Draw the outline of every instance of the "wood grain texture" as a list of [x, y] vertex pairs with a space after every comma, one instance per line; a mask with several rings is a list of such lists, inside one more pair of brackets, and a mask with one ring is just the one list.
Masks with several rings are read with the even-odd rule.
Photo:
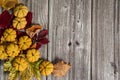
[[114, 80], [114, 67], [113, 69], [114, 61], [114, 16], [115, 14], [114, 9], [115, 5], [114, 7], [114, 1], [116, 0], [93, 0], [93, 9], [92, 16], [93, 14], [92, 20], [93, 18], [92, 27], [92, 80]]
[[75, 58], [75, 76], [74, 80], [88, 80], [92, 79], [90, 77], [91, 61], [91, 57], [90, 59], [91, 55], [91, 0], [76, 0], [76, 4], [74, 5], [76, 5], [75, 9], [76, 7], [75, 17], [76, 15], [75, 20], [75, 33], [74, 42], [75, 44], [74, 46], [75, 52], [74, 51], [75, 56], [74, 54]]
[[50, 0], [49, 5], [49, 37], [50, 41], [48, 49], [48, 58], [53, 61], [57, 58], [58, 59], [62, 59], [67, 62], [70, 62], [71, 66], [72, 64], [72, 69], [71, 69], [69, 74], [62, 78], [48, 77], [48, 80], [90, 80], [90, 65], [91, 47], [91, 0], [71, 0], [62, 0], [62, 3], [61, 0]]
[[[42, 77], [42, 80], [120, 80], [120, 51], [119, 53], [120, 47], [120, 36], [120, 14], [119, 16], [120, 10], [120, 0], [21, 0], [23, 3], [29, 7], [29, 10], [33, 12], [33, 23], [37, 23], [41, 25], [49, 30], [49, 34], [48, 37], [50, 41], [51, 42], [47, 45], [43, 46], [40, 50], [41, 51], [41, 55], [44, 59], [49, 60], [55, 63], [59, 60], [63, 60], [66, 62], [71, 64], [72, 66], [68, 74], [61, 78], [57, 78], [52, 75], [50, 75], [46, 77]], [[0, 61], [0, 80], [7, 80], [7, 76], [8, 75], [3, 72], [3, 61]], [[2, 9], [0, 9], [0, 12], [2, 12]]]
[[119, 60], [120, 56], [120, 50], [119, 52], [120, 48], [120, 36], [119, 38], [120, 34], [120, 31], [119, 33], [120, 29], [120, 14], [119, 16], [120, 10], [120, 0], [116, 0], [115, 3], [115, 40], [114, 38], [115, 42], [114, 40], [115, 44], [115, 53], [113, 54], [115, 54], [114, 58], [115, 62], [113, 68], [114, 66], [114, 80], [120, 80], [120, 66], [119, 68], [120, 64], [120, 58]]
[[[69, 62], [70, 46], [67, 45], [71, 42], [72, 43], [74, 43], [70, 41], [72, 40], [71, 34], [72, 30], [71, 30], [73, 26], [69, 25], [75, 23], [73, 22], [70, 23], [70, 16], [71, 18], [70, 12], [71, 9], [69, 9], [73, 6], [69, 6], [72, 4], [71, 1], [67, 0], [62, 0], [62, 3], [61, 0], [50, 0], [49, 3], [49, 38], [50, 42], [48, 46], [48, 59], [52, 61], [58, 60], [61, 59], [67, 62]], [[66, 76], [62, 78], [58, 78], [51, 76], [48, 77], [48, 80], [70, 80], [69, 77], [68, 73]], [[72, 18], [71, 19], [75, 18], [74, 17]]]

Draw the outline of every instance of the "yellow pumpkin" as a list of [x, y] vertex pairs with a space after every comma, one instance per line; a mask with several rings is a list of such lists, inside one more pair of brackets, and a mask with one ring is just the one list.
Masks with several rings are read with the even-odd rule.
[[28, 63], [23, 57], [17, 57], [13, 62], [13, 66], [16, 70], [20, 71], [24, 71], [27, 67]]
[[17, 6], [16, 6], [14, 10], [14, 14], [15, 16], [20, 18], [25, 17], [28, 13], [28, 9], [25, 5], [21, 4]]
[[20, 54], [20, 50], [18, 46], [19, 45], [17, 45], [13, 43], [12, 43], [8, 45], [6, 49], [6, 51], [8, 55], [8, 56], [13, 57], [18, 56], [19, 52]]
[[47, 61], [43, 61], [40, 65], [40, 73], [44, 76], [46, 76], [52, 73], [53, 71], [53, 64], [51, 62]]
[[26, 25], [27, 23], [26, 18], [15, 18], [13, 21], [13, 27], [19, 29], [23, 29]]
[[15, 41], [16, 37], [16, 31], [11, 28], [8, 28], [10, 29], [6, 29], [3, 33], [3, 36], [6, 41]]
[[0, 45], [0, 59], [2, 60], [7, 59], [8, 56], [5, 50], [5, 47], [2, 45]]
[[40, 56], [40, 52], [38, 50], [34, 49], [31, 49], [27, 51], [27, 55], [26, 56], [29, 62], [34, 62], [38, 60]]
[[24, 50], [28, 49], [31, 45], [32, 43], [31, 38], [30, 38], [27, 36], [24, 36], [20, 37], [18, 42], [19, 46], [22, 50]]
[[15, 7], [15, 5], [19, 3], [19, 0], [1, 0], [1, 4], [3, 8], [8, 10], [14, 7]]
[[0, 40], [0, 42], [1, 44], [5, 42], [6, 41], [4, 37], [2, 36]]

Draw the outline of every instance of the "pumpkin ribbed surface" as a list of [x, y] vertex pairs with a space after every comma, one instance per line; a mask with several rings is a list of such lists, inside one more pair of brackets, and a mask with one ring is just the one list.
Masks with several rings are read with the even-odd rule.
[[27, 51], [27, 56], [26, 54], [28, 61], [33, 62], [37, 61], [40, 57], [40, 52], [38, 50], [34, 49], [31, 49]]
[[27, 36], [24, 36], [20, 37], [20, 38], [18, 42], [19, 46], [22, 50], [25, 50], [29, 48], [32, 43], [31, 38], [30, 38]]
[[27, 67], [28, 63], [25, 59], [21, 57], [17, 57], [13, 62], [13, 66], [16, 70], [20, 71], [24, 71]]
[[12, 43], [8, 45], [6, 49], [6, 51], [8, 55], [8, 56], [13, 57], [18, 56], [18, 55], [20, 52], [19, 48], [17, 47], [19, 46], [13, 43]]
[[13, 21], [13, 27], [19, 29], [23, 29], [26, 25], [27, 23], [26, 18], [15, 18]]
[[46, 76], [52, 73], [53, 71], [53, 64], [51, 62], [47, 61], [43, 61], [40, 65], [40, 73], [44, 76]]
[[3, 59], [1, 60], [6, 59], [7, 59], [8, 56], [5, 50], [5, 47], [1, 45], [0, 46], [0, 59]]
[[4, 39], [7, 41], [15, 41], [16, 37], [16, 31], [11, 28], [7, 29], [6, 29], [3, 34]]
[[28, 8], [25, 6], [21, 4], [17, 6], [14, 10], [14, 15], [17, 17], [21, 18], [26, 16], [28, 12]]

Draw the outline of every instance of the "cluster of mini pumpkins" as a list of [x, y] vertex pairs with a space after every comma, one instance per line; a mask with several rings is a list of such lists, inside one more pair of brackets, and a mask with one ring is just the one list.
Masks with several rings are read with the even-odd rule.
[[[14, 9], [14, 15], [15, 17], [12, 22], [13, 28], [6, 28], [3, 33], [0, 39], [0, 58], [1, 60], [5, 60], [7, 61], [12, 58], [12, 66], [16, 71], [21, 72], [25, 70], [27, 69], [25, 68], [27, 68], [29, 64], [37, 62], [39, 59], [40, 61], [41, 56], [40, 55], [40, 51], [38, 49], [34, 48], [31, 47], [32, 43], [33, 45], [32, 37], [31, 39], [28, 35], [24, 35], [18, 38], [17, 33], [16, 31], [20, 31], [21, 29], [25, 28], [25, 27], [27, 23], [26, 18], [25, 18], [28, 13], [29, 12], [27, 7], [25, 5], [21, 4], [17, 5]], [[53, 69], [53, 64], [51, 62], [47, 61], [42, 61], [40, 65], [39, 66], [39, 71], [42, 75], [46, 76], [52, 73]]]
[[28, 8], [25, 6], [21, 4], [17, 6], [16, 6], [14, 10], [14, 15], [15, 17], [13, 21], [13, 27], [18, 29], [22, 29], [26, 26], [27, 22], [25, 17], [26, 17], [28, 12]]

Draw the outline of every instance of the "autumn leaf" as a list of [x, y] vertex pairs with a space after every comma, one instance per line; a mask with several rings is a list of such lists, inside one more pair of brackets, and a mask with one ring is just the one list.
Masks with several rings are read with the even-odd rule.
[[0, 39], [2, 37], [4, 30], [5, 29], [0, 29]]
[[4, 63], [4, 71], [11, 71], [12, 67], [12, 65], [10, 61], [8, 61]]
[[18, 3], [19, 4], [20, 1], [18, 0], [2, 0], [2, 3], [1, 4], [4, 9], [8, 10], [15, 7]]
[[0, 27], [2, 28], [6, 28], [10, 26], [13, 18], [13, 14], [9, 14], [9, 12], [5, 10], [5, 12], [4, 10], [0, 16]]
[[46, 44], [49, 43], [48, 39], [47, 38], [43, 38], [42, 40], [41, 38], [37, 44], [36, 48], [39, 49], [41, 46]]
[[0, 0], [0, 6], [2, 6], [3, 0]]
[[35, 48], [39, 49], [41, 46], [49, 43], [49, 41], [46, 37], [48, 34], [48, 30], [43, 30], [38, 33], [38, 37], [36, 41], [37, 43], [37, 47]]
[[8, 80], [18, 80], [18, 75], [19, 75], [18, 71], [17, 71], [13, 68], [10, 72], [8, 76]]
[[41, 30], [43, 31], [39, 32], [38, 36], [38, 40], [40, 40], [44, 38], [48, 35], [48, 30]]
[[26, 33], [28, 34], [30, 38], [33, 38], [35, 34], [39, 32], [42, 28], [42, 26], [38, 25], [32, 25], [31, 27], [26, 29]]
[[20, 76], [21, 80], [31, 80], [32, 74], [32, 72], [30, 66], [28, 64], [28, 66], [24, 71], [20, 72]]
[[59, 62], [55, 64], [54, 63], [54, 68], [53, 72], [54, 76], [59, 77], [65, 76], [71, 67], [71, 65], [67, 64], [63, 61], [61, 61]]
[[16, 34], [17, 32], [17, 38], [21, 38], [19, 37], [27, 35], [26, 32], [22, 31], [18, 31], [17, 29]]
[[32, 12], [28, 12], [27, 16], [26, 17], [27, 24], [26, 27], [30, 26], [32, 21]]
[[30, 48], [36, 48], [37, 47], [37, 43], [33, 43]]

